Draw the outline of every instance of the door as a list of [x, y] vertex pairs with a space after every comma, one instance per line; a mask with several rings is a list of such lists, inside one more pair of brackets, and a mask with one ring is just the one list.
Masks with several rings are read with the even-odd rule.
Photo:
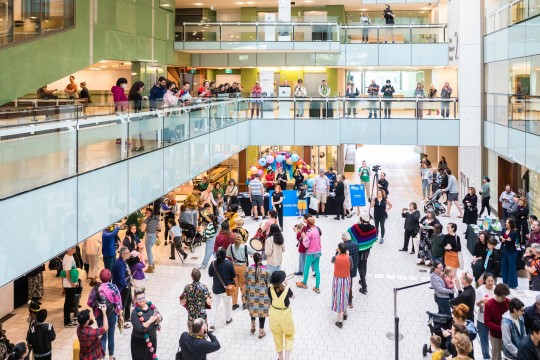
[[[510, 161], [500, 156], [498, 158], [498, 192], [492, 195], [498, 198], [501, 193], [505, 190], [505, 186], [509, 183], [512, 187], [512, 191], [517, 193], [518, 189], [521, 185], [520, 166], [519, 164]], [[498, 211], [499, 217], [502, 217], [502, 204], [498, 201]]]
[[[308, 97], [321, 97], [318, 93], [319, 86], [322, 84], [322, 80], [326, 80], [326, 76], [327, 76], [326, 72], [320, 72], [314, 73], [304, 72], [304, 85], [306, 88]], [[337, 89], [331, 89], [333, 93]]]

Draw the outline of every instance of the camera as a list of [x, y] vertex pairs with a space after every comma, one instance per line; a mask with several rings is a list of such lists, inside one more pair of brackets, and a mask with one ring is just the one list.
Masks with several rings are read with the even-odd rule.
[[381, 169], [381, 166], [379, 165], [375, 165], [372, 167], [372, 171], [376, 173]]

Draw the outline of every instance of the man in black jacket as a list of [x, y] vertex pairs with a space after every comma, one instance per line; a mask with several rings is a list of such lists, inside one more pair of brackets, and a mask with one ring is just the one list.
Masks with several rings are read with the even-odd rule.
[[52, 324], [46, 323], [47, 313], [47, 309], [40, 309], [36, 314], [36, 319], [29, 328], [27, 336], [27, 342], [30, 349], [33, 350], [35, 358], [42, 360], [52, 360], [52, 341], [54, 341], [56, 337], [55, 331]]
[[540, 340], [540, 322], [534, 321], [531, 325], [531, 333], [523, 339], [519, 345], [518, 349], [517, 360], [535, 360], [540, 359], [540, 350], [539, 346]]
[[205, 360], [207, 354], [215, 352], [220, 349], [220, 345], [217, 339], [212, 332], [208, 332], [206, 323], [203, 319], [199, 318], [194, 321], [192, 327], [192, 333], [184, 332], [181, 336], [179, 342], [181, 353], [181, 360]]
[[460, 304], [464, 304], [469, 307], [469, 311], [467, 315], [467, 319], [474, 322], [474, 317], [475, 299], [476, 295], [474, 287], [473, 288], [472, 284], [474, 280], [472, 273], [466, 272], [460, 276], [460, 281], [462, 288], [457, 296], [449, 301], [451, 306], [457, 306]]
[[535, 303], [525, 308], [524, 317], [525, 326], [527, 334], [530, 334], [533, 323], [536, 321], [540, 323], [540, 295], [538, 295], [537, 294]]

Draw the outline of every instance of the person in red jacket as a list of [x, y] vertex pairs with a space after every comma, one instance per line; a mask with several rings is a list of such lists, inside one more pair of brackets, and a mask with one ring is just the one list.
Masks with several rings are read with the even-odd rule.
[[221, 247], [225, 249], [225, 250], [228, 249], [229, 245], [234, 244], [234, 240], [235, 234], [231, 233], [229, 229], [230, 229], [230, 225], [227, 221], [223, 221], [221, 224], [221, 228], [219, 233], [216, 238], [214, 246], [214, 253], [217, 253], [218, 249]]
[[489, 329], [489, 335], [492, 352], [491, 359], [494, 360], [502, 360], [502, 349], [503, 343], [502, 338], [501, 323], [503, 314], [508, 310], [509, 300], [507, 297], [510, 293], [509, 287], [505, 284], [501, 283], [495, 286], [494, 293], [495, 297], [487, 301], [484, 307], [484, 323]]

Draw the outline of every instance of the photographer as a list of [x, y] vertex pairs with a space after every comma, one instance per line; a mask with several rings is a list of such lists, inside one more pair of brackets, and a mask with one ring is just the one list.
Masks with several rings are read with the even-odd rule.
[[104, 320], [103, 325], [97, 328], [92, 327], [94, 321], [92, 318], [90, 310], [82, 310], [77, 317], [79, 325], [77, 329], [77, 335], [80, 345], [80, 360], [86, 360], [101, 359], [105, 357], [105, 352], [101, 346], [100, 337], [104, 335], [108, 331], [109, 327], [106, 314], [106, 305], [100, 305], [99, 308], [101, 315]]
[[[383, 16], [382, 17], [385, 21], [386, 25], [393, 25], [395, 24], [394, 20], [395, 16], [393, 12], [390, 8], [390, 4], [386, 4], [386, 8], [383, 12]], [[388, 41], [388, 35], [390, 35], [392, 43], [395, 43], [394, 39], [393, 26], [386, 30], [385, 43], [389, 42]]]
[[181, 351], [181, 360], [202, 360], [206, 359], [206, 355], [217, 351], [220, 349], [220, 345], [217, 339], [212, 332], [208, 332], [207, 325], [203, 319], [199, 318], [194, 320], [191, 333], [185, 332], [180, 336], [179, 344]]
[[389, 192], [388, 190], [389, 184], [385, 177], [387, 175], [383, 172], [381, 172], [379, 180], [377, 185], [378, 189], [383, 190], [384, 190], [386, 198], [387, 197], [388, 197]]

